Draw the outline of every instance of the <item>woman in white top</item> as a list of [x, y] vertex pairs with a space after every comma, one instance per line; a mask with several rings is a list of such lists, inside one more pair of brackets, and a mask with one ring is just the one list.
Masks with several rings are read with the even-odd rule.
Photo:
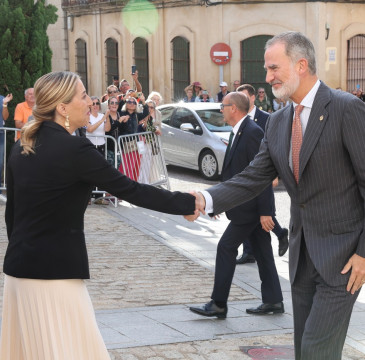
[[109, 115], [109, 110], [104, 114], [100, 113], [101, 108], [100, 105], [100, 100], [96, 97], [92, 95], [91, 99], [93, 103], [92, 104], [89, 123], [86, 129], [86, 135], [93, 144], [95, 145], [99, 152], [105, 155], [105, 132], [110, 130], [111, 125], [109, 121], [106, 121]]

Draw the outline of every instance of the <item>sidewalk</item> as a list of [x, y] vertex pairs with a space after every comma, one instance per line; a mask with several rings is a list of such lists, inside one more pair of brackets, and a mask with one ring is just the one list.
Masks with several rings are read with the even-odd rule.
[[[88, 208], [85, 220], [85, 228], [92, 279], [86, 282], [95, 308], [98, 323], [112, 359], [125, 360], [159, 360], [168, 359], [219, 360], [250, 359], [238, 347], [251, 345], [256, 346], [293, 345], [292, 314], [288, 276], [287, 255], [276, 260], [285, 299], [285, 314], [259, 317], [246, 315], [245, 308], [260, 304], [260, 286], [256, 264], [238, 265], [229, 300], [229, 312], [226, 320], [203, 318], [190, 312], [188, 308], [190, 304], [202, 304], [208, 301], [212, 290], [216, 245], [227, 224], [227, 220], [224, 216], [216, 222], [202, 216], [196, 223], [188, 223], [181, 217], [162, 214], [132, 206], [123, 201], [119, 207], [93, 205]], [[361, 293], [352, 319], [343, 359], [365, 359], [365, 296]], [[0, 256], [3, 257], [7, 242], [4, 222], [0, 222]], [[277, 204], [283, 202], [282, 208], [287, 209], [285, 193], [278, 193]], [[286, 215], [277, 214], [280, 222], [286, 224]], [[273, 248], [277, 253], [277, 241], [273, 235]], [[3, 215], [4, 207], [0, 201], [0, 208]], [[3, 275], [1, 281], [1, 297], [2, 291]]]

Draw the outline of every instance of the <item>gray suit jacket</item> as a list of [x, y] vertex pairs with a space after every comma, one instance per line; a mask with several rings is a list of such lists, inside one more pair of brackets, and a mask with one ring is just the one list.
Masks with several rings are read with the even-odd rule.
[[290, 249], [289, 267], [291, 283], [294, 279], [299, 259], [301, 238], [303, 233], [310, 257], [317, 270], [325, 281], [330, 285], [346, 284], [350, 274], [341, 275], [341, 270], [348, 260], [355, 252], [365, 258], [364, 208], [365, 190], [365, 104], [351, 94], [333, 90], [321, 83], [313, 104], [300, 153], [300, 176], [298, 186], [289, 165], [289, 155], [293, 114], [293, 107], [289, 106], [270, 115], [267, 123], [265, 135], [258, 154], [249, 167], [231, 179], [208, 189], [213, 199], [214, 213], [220, 213], [254, 197], [270, 184], [276, 176], [280, 176], [291, 198]]

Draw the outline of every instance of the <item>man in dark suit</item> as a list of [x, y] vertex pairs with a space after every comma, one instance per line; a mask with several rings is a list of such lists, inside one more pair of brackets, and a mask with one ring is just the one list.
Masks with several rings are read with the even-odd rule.
[[275, 177], [280, 176], [291, 198], [290, 248], [289, 267], [293, 303], [295, 352], [296, 360], [340, 360], [353, 307], [361, 287], [365, 282], [365, 233], [364, 229], [365, 169], [364, 155], [365, 151], [365, 104], [354, 96], [345, 92], [330, 89], [317, 79], [314, 45], [303, 34], [296, 32], [287, 32], [274, 37], [267, 42], [265, 54], [266, 81], [271, 84], [275, 97], [293, 100], [293, 104], [270, 115], [260, 151], [251, 164], [244, 171], [228, 181], [211, 188], [206, 192], [196, 194], [202, 210], [214, 213], [220, 213], [251, 199], [272, 183]]
[[[261, 110], [255, 106], [256, 92], [255, 88], [249, 84], [243, 84], [238, 87], [236, 91], [242, 92], [249, 98], [250, 104], [250, 108], [248, 114], [253, 121], [262, 128], [263, 131], [265, 131], [266, 122], [270, 114]], [[275, 216], [275, 200], [273, 196], [273, 220], [275, 225], [272, 231], [277, 237], [279, 242], [279, 247], [278, 252], [279, 256], [283, 256], [286, 252], [288, 248], [288, 229], [281, 227], [277, 220]], [[243, 252], [241, 257], [236, 260], [236, 264], [240, 264], [251, 263], [255, 262], [255, 257], [251, 245], [250, 239], [246, 238], [243, 241]]]
[[[279, 280], [274, 260], [271, 244], [270, 230], [273, 223], [272, 219], [273, 211], [273, 192], [272, 187], [268, 187], [264, 192], [254, 199], [227, 212], [227, 218], [231, 221], [218, 243], [216, 261], [214, 287], [210, 302], [200, 307], [190, 307], [191, 311], [204, 316], [216, 316], [220, 318], [225, 318], [228, 310], [227, 302], [236, 264], [237, 250], [244, 238], [250, 237], [252, 241], [252, 251], [257, 260], [261, 282], [262, 304], [256, 308], [246, 309], [247, 313], [254, 314], [284, 313], [283, 299]], [[234, 92], [227, 95], [223, 100], [221, 108], [225, 120], [233, 129], [227, 149], [222, 170], [222, 179], [227, 180], [243, 170], [251, 162], [258, 151], [263, 135], [262, 129], [253, 122], [247, 114], [249, 107], [249, 98], [241, 92]]]

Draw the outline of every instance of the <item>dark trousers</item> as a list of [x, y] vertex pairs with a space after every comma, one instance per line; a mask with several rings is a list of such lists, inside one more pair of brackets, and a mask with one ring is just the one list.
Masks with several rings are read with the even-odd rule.
[[346, 285], [334, 286], [327, 285], [316, 270], [309, 256], [304, 240], [302, 240], [300, 258], [296, 275], [292, 287], [292, 295], [294, 322], [295, 360], [340, 360], [353, 307], [359, 293], [359, 291], [352, 295], [346, 291]]
[[[282, 235], [283, 231], [283, 229], [278, 222], [275, 216], [273, 216], [272, 219], [275, 225], [272, 231], [279, 239]], [[250, 240], [249, 238], [248, 238], [243, 241], [243, 253], [245, 253], [249, 255], [254, 255]]]
[[280, 284], [274, 260], [271, 244], [271, 239], [270, 234], [262, 230], [260, 222], [245, 224], [234, 224], [231, 222], [223, 234], [218, 244], [217, 249], [214, 286], [211, 298], [216, 301], [227, 302], [232, 281], [236, 265], [236, 260], [238, 249], [243, 239], [250, 237], [252, 240], [252, 248], [257, 261], [261, 282], [262, 300], [266, 303], [276, 303], [283, 300]]

